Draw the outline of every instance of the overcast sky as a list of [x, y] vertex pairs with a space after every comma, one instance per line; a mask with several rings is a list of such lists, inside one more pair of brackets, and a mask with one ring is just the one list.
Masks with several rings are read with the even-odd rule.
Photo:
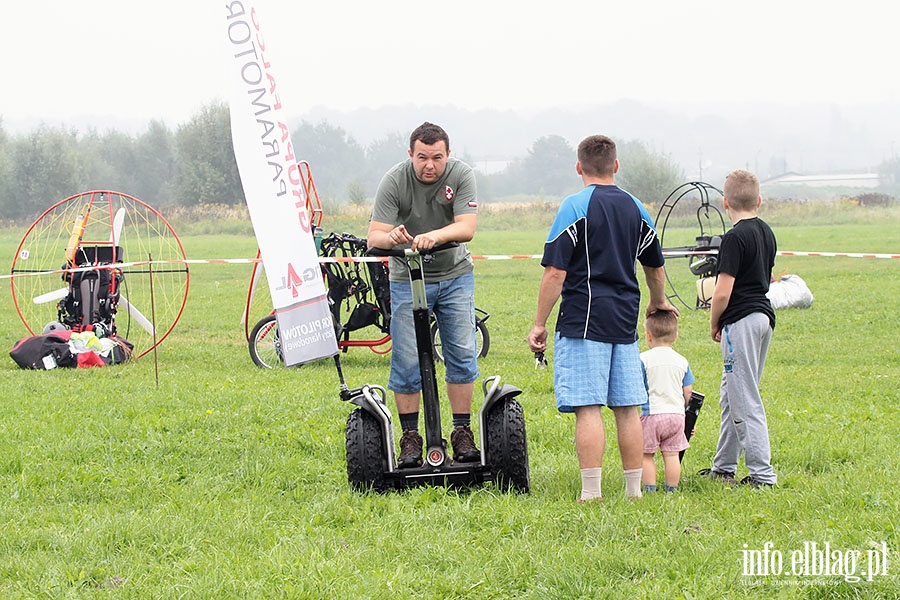
[[[890, 3], [863, 0], [839, 4], [803, 0], [740, 2], [717, 0], [655, 1], [557, 0], [539, 3], [504, 0], [457, 0], [453, 2], [259, 0], [255, 2], [287, 113], [300, 115], [319, 104], [342, 110], [400, 104], [449, 104], [465, 108], [526, 109], [608, 102], [627, 97], [652, 104], [672, 101], [738, 103], [749, 101], [850, 103], [900, 101], [900, 81], [891, 65], [897, 54], [896, 21], [889, 17]], [[0, 114], [6, 124], [24, 119], [60, 123], [92, 115], [126, 120], [159, 118], [172, 125], [184, 122], [207, 102], [227, 99], [225, 71], [225, 1], [38, 0], [5, 2], [2, 11]]]

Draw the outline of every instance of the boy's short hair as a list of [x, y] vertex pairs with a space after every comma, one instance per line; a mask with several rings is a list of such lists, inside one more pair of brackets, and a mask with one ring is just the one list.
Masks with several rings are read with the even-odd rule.
[[450, 148], [449, 137], [445, 130], [439, 126], [429, 122], [425, 122], [415, 129], [411, 134], [409, 142], [410, 146], [410, 151], [414, 150], [415, 141], [421, 141], [425, 146], [430, 146], [442, 140], [445, 142], [446, 149], [449, 153]]
[[674, 342], [677, 336], [678, 328], [677, 318], [674, 312], [666, 310], [657, 310], [646, 317], [645, 322], [645, 329], [657, 340], [669, 343]]
[[605, 135], [592, 135], [581, 141], [577, 150], [577, 159], [581, 163], [582, 171], [589, 176], [607, 177], [615, 174], [615, 163], [617, 158], [616, 145], [614, 141]]
[[744, 170], [734, 170], [726, 176], [724, 186], [724, 195], [731, 207], [742, 212], [755, 210], [760, 196], [760, 187], [758, 177], [751, 172]]

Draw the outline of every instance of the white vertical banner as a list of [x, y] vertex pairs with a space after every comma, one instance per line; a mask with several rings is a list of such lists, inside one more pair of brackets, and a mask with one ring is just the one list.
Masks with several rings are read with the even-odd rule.
[[293, 148], [277, 81], [260, 27], [259, 15], [251, 1], [232, 1], [225, 4], [225, 28], [228, 66], [227, 75], [230, 82], [230, 109], [233, 145], [247, 204], [265, 269], [276, 314], [283, 357], [287, 367], [336, 355], [338, 348], [306, 203], [307, 199]]

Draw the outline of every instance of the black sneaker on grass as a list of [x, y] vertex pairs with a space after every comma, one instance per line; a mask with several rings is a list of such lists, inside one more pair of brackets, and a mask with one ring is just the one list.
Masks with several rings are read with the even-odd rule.
[[735, 473], [723, 472], [710, 468], [699, 470], [698, 475], [706, 479], [717, 480], [731, 485], [736, 484]]
[[450, 439], [454, 452], [454, 460], [457, 462], [473, 462], [481, 460], [481, 454], [474, 442], [474, 435], [469, 426], [457, 426], [451, 434]]
[[398, 458], [398, 468], [414, 468], [422, 465], [423, 439], [416, 430], [406, 430], [403, 434], [400, 440], [400, 454]]
[[758, 479], [751, 475], [748, 475], [740, 480], [740, 485], [746, 485], [755, 488], [769, 488], [774, 487], [774, 483], [765, 482]]

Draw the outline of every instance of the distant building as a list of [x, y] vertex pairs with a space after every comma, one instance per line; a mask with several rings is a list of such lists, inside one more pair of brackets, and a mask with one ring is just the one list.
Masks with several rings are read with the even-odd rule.
[[862, 188], [877, 188], [880, 183], [879, 175], [875, 173], [838, 174], [816, 175], [804, 175], [794, 172], [788, 172], [761, 182], [761, 186], [792, 185], [816, 187], [839, 187]]

